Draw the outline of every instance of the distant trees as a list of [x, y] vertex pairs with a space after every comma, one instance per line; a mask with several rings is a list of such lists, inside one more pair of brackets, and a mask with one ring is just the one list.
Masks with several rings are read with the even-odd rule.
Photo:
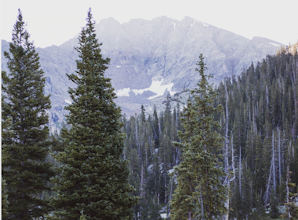
[[33, 43], [29, 41], [29, 35], [26, 30], [21, 11], [19, 10], [18, 17], [13, 30], [12, 43], [10, 43], [9, 52], [4, 52], [4, 55], [8, 60], [9, 75], [2, 71], [2, 92], [4, 99], [2, 103], [2, 169], [3, 177], [6, 183], [5, 190], [9, 204], [6, 203], [6, 215], [3, 215], [3, 219], [29, 219], [41, 217], [51, 209], [46, 199], [42, 197], [42, 192], [51, 190], [48, 185], [50, 179], [54, 174], [50, 163], [46, 162], [46, 158], [50, 144], [47, 140], [49, 134], [49, 130], [47, 126], [48, 120], [48, 116], [46, 112], [51, 107], [49, 96], [45, 96], [43, 92], [45, 84], [44, 73], [40, 67], [38, 54], [35, 50]]
[[[63, 129], [62, 133], [63, 151], [59, 152], [55, 157], [61, 164], [59, 170], [60, 175], [53, 178], [55, 196], [52, 197], [51, 203], [55, 209], [54, 215], [53, 219], [72, 219], [76, 220], [80, 218], [93, 219], [131, 219], [133, 205], [137, 203], [137, 197], [130, 194], [135, 190], [128, 182], [129, 172], [127, 160], [121, 158], [124, 148], [123, 142], [125, 137], [121, 132], [122, 123], [120, 122], [121, 110], [113, 101], [116, 97], [110, 82], [111, 79], [104, 77], [104, 72], [108, 67], [109, 59], [103, 59], [101, 53], [100, 45], [96, 37], [91, 11], [89, 9], [88, 14], [86, 27], [83, 28], [79, 37], [79, 45], [76, 49], [79, 54], [79, 60], [77, 60], [77, 69], [76, 74], [68, 74], [69, 79], [75, 83], [77, 87], [68, 91], [73, 101], [66, 109], [70, 111], [66, 120], [71, 126], [70, 130]], [[80, 214], [83, 212], [84, 216]]]
[[208, 219], [219, 218], [226, 210], [224, 203], [227, 195], [227, 188], [222, 183], [222, 179], [224, 175], [223, 167], [220, 158], [219, 153], [223, 146], [223, 140], [217, 131], [219, 127], [219, 122], [214, 120], [214, 114], [222, 109], [222, 106], [213, 107], [213, 102], [217, 95], [207, 81], [208, 77], [204, 72], [206, 68], [204, 62], [202, 54], [198, 63], [201, 69], [196, 69], [200, 74], [201, 78], [197, 88], [190, 91], [194, 100], [188, 100], [187, 106], [184, 110], [183, 116], [181, 120], [185, 130], [185, 132], [178, 131], [178, 137], [183, 140], [182, 143], [174, 141], [173, 145], [181, 147], [182, 152], [182, 162], [176, 167], [174, 172], [177, 177], [178, 184], [172, 199], [171, 204], [172, 208], [171, 213], [171, 219]]
[[[298, 56], [297, 52], [289, 52], [283, 49], [278, 55], [268, 56], [263, 61], [249, 67], [238, 76], [229, 78], [218, 86], [219, 97], [215, 104], [222, 104], [226, 113], [228, 109], [229, 117], [218, 117], [222, 125], [227, 125], [229, 134], [228, 139], [228, 143], [230, 150], [233, 143], [234, 148], [235, 166], [235, 177], [234, 181], [230, 182], [231, 195], [230, 202], [230, 218], [244, 219], [251, 215], [264, 214], [264, 210], [271, 206], [270, 216], [279, 215], [274, 206], [284, 203], [286, 195], [286, 183], [287, 167], [293, 171], [292, 178], [293, 182], [298, 183], [298, 162], [297, 158], [298, 154], [297, 135], [297, 92]], [[231, 164], [232, 157], [229, 157], [229, 164]], [[292, 189], [293, 194], [298, 189]], [[220, 133], [224, 134], [224, 130]]]

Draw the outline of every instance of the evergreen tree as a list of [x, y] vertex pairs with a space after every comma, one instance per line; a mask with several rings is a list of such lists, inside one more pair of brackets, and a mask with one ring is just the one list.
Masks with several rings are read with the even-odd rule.
[[49, 179], [54, 175], [51, 165], [45, 161], [47, 154], [48, 156], [50, 142], [46, 140], [50, 131], [47, 126], [48, 120], [48, 116], [46, 112], [50, 107], [50, 101], [49, 96], [44, 95], [45, 78], [44, 73], [40, 66], [38, 53], [35, 50], [33, 43], [29, 41], [29, 35], [26, 29], [20, 9], [13, 31], [12, 42], [9, 47], [9, 52], [4, 52], [4, 56], [8, 59], [8, 63], [9, 75], [2, 71], [2, 92], [6, 97], [2, 104], [2, 119], [11, 121], [11, 125], [2, 131], [2, 155], [3, 177], [7, 184], [7, 189], [9, 205], [7, 209], [8, 213], [6, 219], [29, 219], [41, 217], [49, 211], [50, 207], [47, 200], [42, 198], [41, 193], [50, 190], [48, 186]]
[[142, 103], [141, 108], [141, 115], [142, 125], [146, 120], [145, 111], [146, 111]]
[[185, 129], [185, 133], [179, 132], [178, 135], [184, 141], [181, 143], [173, 142], [174, 145], [179, 146], [183, 149], [182, 160], [179, 166], [175, 168], [175, 175], [177, 175], [178, 186], [173, 197], [171, 204], [172, 208], [171, 213], [171, 219], [194, 219], [192, 218], [208, 219], [219, 218], [226, 210], [224, 203], [227, 195], [227, 190], [221, 181], [224, 175], [223, 167], [218, 154], [222, 147], [223, 140], [216, 130], [219, 126], [219, 123], [213, 120], [214, 114], [218, 111], [222, 110], [222, 106], [213, 107], [213, 103], [217, 94], [212, 89], [207, 81], [207, 77], [204, 72], [206, 68], [201, 53], [199, 63], [200, 69], [196, 69], [200, 74], [202, 80], [197, 84], [199, 88], [196, 88], [190, 92], [193, 96], [193, 102], [188, 101], [188, 105], [183, 114], [182, 122]]
[[9, 204], [8, 199], [7, 191], [6, 189], [7, 185], [5, 180], [3, 178], [2, 181], [2, 195], [1, 193], [2, 199], [2, 218], [5, 219], [7, 218], [8, 214], [8, 213], [7, 209]]
[[274, 194], [274, 193], [273, 189], [270, 196], [271, 209], [270, 213], [270, 217], [274, 219], [278, 218], [280, 215], [280, 213], [278, 207], [279, 205], [278, 200]]
[[79, 47], [75, 48], [79, 54], [79, 60], [77, 60], [77, 69], [76, 74], [67, 75], [71, 81], [78, 85], [75, 89], [69, 88], [69, 93], [74, 103], [65, 108], [69, 111], [66, 122], [72, 126], [69, 131], [63, 129], [62, 136], [64, 147], [64, 151], [57, 154], [56, 159], [63, 164], [60, 169], [61, 177], [57, 176], [52, 180], [55, 185], [53, 189], [57, 194], [52, 197], [51, 204], [57, 209], [53, 214], [61, 219], [76, 220], [80, 218], [80, 212], [83, 210], [86, 219], [130, 219], [132, 216], [132, 206], [137, 203], [137, 197], [130, 195], [135, 190], [128, 182], [129, 172], [128, 165], [128, 161], [121, 159], [124, 147], [124, 136], [121, 132], [122, 123], [120, 123], [121, 113], [121, 109], [113, 101], [116, 97], [110, 82], [111, 78], [104, 78], [104, 72], [108, 67], [109, 59], [102, 59], [100, 45], [96, 37], [94, 26], [95, 22], [92, 19], [91, 11], [89, 8], [86, 27], [82, 29], [79, 39]]
[[86, 220], [86, 216], [84, 215], [83, 211], [81, 211], [81, 215], [79, 220]]
[[287, 199], [286, 197], [287, 203], [285, 203], [285, 204], [287, 208], [285, 213], [284, 213], [282, 217], [289, 217], [289, 219], [298, 219], [298, 207], [295, 203], [295, 198], [296, 198], [298, 193], [294, 193], [290, 191], [290, 188], [295, 188], [296, 186], [296, 184], [291, 181], [290, 176], [292, 173], [292, 172], [288, 170], [287, 177]]

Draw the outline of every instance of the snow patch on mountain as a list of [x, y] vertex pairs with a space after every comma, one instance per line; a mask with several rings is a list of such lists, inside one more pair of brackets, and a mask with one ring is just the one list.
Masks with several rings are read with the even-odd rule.
[[270, 42], [268, 43], [274, 46], [278, 46], [277, 47], [281, 46], [281, 45], [274, 43]]
[[157, 95], [149, 97], [148, 99], [153, 99], [157, 97], [162, 96], [167, 89], [169, 91], [171, 95], [173, 95], [176, 93], [171, 91], [171, 90], [174, 85], [174, 83], [166, 84], [167, 85], [162, 85], [163, 79], [159, 80], [161, 81], [152, 81], [152, 83], [150, 87], [149, 86], [148, 90], [153, 92], [156, 93], [157, 93]]
[[174, 83], [173, 83], [162, 85], [163, 81], [163, 79], [160, 80], [153, 80], [150, 86], [150, 87], [143, 89], [136, 89], [124, 88], [116, 91], [116, 93], [118, 97], [123, 96], [129, 96], [129, 94], [131, 91], [135, 93], [135, 95], [141, 94], [146, 91], [150, 91], [156, 93], [156, 95], [152, 96], [151, 96], [147, 99], [153, 99], [155, 98], [163, 95], [165, 91], [169, 91], [170, 94], [173, 95], [176, 93], [172, 91], [171, 90], [174, 85]]
[[121, 89], [117, 91], [116, 92], [116, 93], [118, 97], [123, 96], [130, 96], [129, 93], [131, 91], [130, 88], [123, 88], [125, 89]]
[[174, 26], [174, 30], [175, 30], [176, 24], [177, 23], [171, 22]]
[[209, 27], [209, 25], [204, 23], [203, 24], [204, 27]]

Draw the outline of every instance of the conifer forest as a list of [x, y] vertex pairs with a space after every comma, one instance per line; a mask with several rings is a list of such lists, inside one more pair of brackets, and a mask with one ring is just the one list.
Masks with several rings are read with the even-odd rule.
[[204, 54], [198, 57], [196, 73], [201, 76], [196, 88], [185, 90], [164, 98], [163, 111], [154, 107], [153, 114], [140, 105], [140, 114], [130, 115], [122, 115], [121, 110], [115, 103], [116, 94], [109, 78], [104, 77], [104, 73], [110, 62], [109, 58], [103, 59], [94, 28], [94, 22], [90, 8], [85, 25], [78, 38], [80, 43], [75, 48], [79, 55], [76, 72], [66, 76], [77, 86], [68, 90], [73, 103], [66, 107], [68, 113], [61, 130], [52, 134], [49, 131], [47, 110], [51, 108], [50, 97], [43, 94], [45, 78], [39, 63], [39, 57], [25, 27], [21, 11], [19, 9], [18, 19], [13, 28], [13, 40], [8, 51], [4, 53], [8, 61], [9, 72], [2, 71], [2, 218], [7, 220], [18, 219], [59, 219], [76, 220], [136, 219], [145, 220], [168, 219], [239, 219], [298, 219], [298, 80], [298, 43], [287, 48], [281, 47], [275, 55], [269, 55], [264, 59], [247, 67], [240, 75], [231, 75], [215, 86], [209, 83], [211, 76], [207, 75]]

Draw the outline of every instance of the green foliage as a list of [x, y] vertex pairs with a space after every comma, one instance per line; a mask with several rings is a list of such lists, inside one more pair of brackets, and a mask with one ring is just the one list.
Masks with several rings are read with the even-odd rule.
[[274, 193], [272, 190], [271, 197], [271, 202], [270, 200], [271, 206], [270, 217], [274, 219], [278, 218], [280, 215], [280, 213], [278, 207], [279, 205], [278, 200], [274, 194]]
[[81, 211], [81, 215], [79, 220], [86, 220], [86, 218], [83, 212], [84, 211]]
[[47, 199], [42, 198], [42, 192], [51, 190], [48, 188], [49, 179], [55, 174], [51, 168], [51, 164], [46, 162], [46, 156], [48, 155], [50, 142], [46, 140], [50, 131], [47, 126], [48, 120], [48, 116], [46, 112], [50, 107], [50, 101], [49, 96], [45, 96], [43, 92], [45, 84], [44, 72], [40, 67], [38, 54], [35, 50], [33, 43], [29, 41], [29, 35], [26, 30], [21, 11], [19, 9], [19, 14], [13, 30], [12, 42], [9, 46], [9, 52], [4, 51], [4, 55], [8, 60], [7, 66], [10, 71], [9, 74], [2, 72], [2, 94], [6, 97], [2, 101], [2, 123], [3, 127], [2, 134], [2, 166], [3, 178], [7, 184], [7, 192], [9, 204], [7, 208], [8, 215], [2, 219], [29, 219], [43, 217], [50, 209]]
[[219, 218], [226, 210], [224, 204], [227, 194], [227, 188], [221, 182], [224, 175], [223, 169], [219, 153], [223, 146], [223, 140], [216, 130], [219, 128], [219, 123], [213, 119], [215, 113], [222, 110], [222, 106], [213, 107], [213, 103], [217, 95], [207, 81], [207, 77], [204, 72], [206, 68], [203, 59], [201, 54], [199, 64], [200, 69], [196, 69], [200, 74], [201, 78], [197, 88], [191, 91], [194, 102], [189, 101], [183, 115], [182, 123], [185, 129], [185, 133], [178, 132], [178, 136], [184, 141], [181, 143], [173, 141], [173, 145], [181, 147], [183, 151], [182, 158], [182, 162], [176, 167], [174, 172], [177, 177], [178, 186], [173, 197], [171, 204], [172, 208], [171, 215], [171, 219], [177, 219], [202, 218], [206, 219]]
[[[251, 215], [253, 209], [256, 213], [264, 213], [264, 208], [269, 205], [269, 192], [273, 191], [278, 203], [283, 203], [285, 199], [286, 162], [290, 157], [291, 161], [289, 170], [293, 170], [293, 182], [298, 184], [297, 141], [297, 127], [298, 107], [297, 103], [298, 93], [297, 77], [298, 69], [298, 56], [284, 51], [277, 56], [268, 56], [263, 61], [251, 66], [243, 71], [241, 75], [225, 80], [228, 94], [229, 125], [228, 130], [233, 133], [235, 150], [235, 167], [237, 175], [234, 181], [230, 182], [231, 186], [232, 194], [230, 206], [230, 218], [242, 219]], [[220, 83], [217, 89], [219, 95], [215, 105], [222, 104], [225, 109], [226, 95], [225, 84]], [[218, 115], [218, 119], [224, 126], [225, 122], [224, 117]], [[240, 158], [240, 148], [243, 152]]]
[[287, 200], [290, 202], [286, 203], [285, 204], [286, 208], [287, 206], [286, 212], [281, 216], [284, 217], [289, 217], [291, 219], [298, 219], [298, 207], [295, 203], [295, 199], [298, 195], [298, 193], [293, 193], [294, 189], [295, 191], [296, 184], [292, 182], [291, 183], [290, 175], [293, 172], [288, 172], [287, 176], [288, 180], [288, 187], [292, 190], [290, 191], [289, 191]]
[[69, 88], [69, 93], [74, 103], [66, 107], [69, 112], [66, 122], [71, 125], [70, 130], [62, 130], [63, 151], [59, 152], [55, 157], [61, 164], [59, 169], [60, 176], [56, 176], [52, 181], [55, 185], [53, 189], [56, 195], [52, 197], [51, 203], [55, 209], [54, 215], [62, 219], [80, 219], [80, 210], [84, 210], [86, 219], [130, 219], [132, 216], [132, 206], [137, 203], [137, 197], [130, 195], [135, 190], [128, 182], [129, 172], [128, 165], [128, 161], [122, 159], [124, 135], [121, 131], [122, 124], [120, 123], [121, 111], [113, 101], [116, 97], [109, 79], [104, 77], [104, 72], [108, 67], [109, 59], [103, 59], [101, 53], [100, 45], [96, 37], [91, 11], [89, 9], [86, 27], [82, 31], [79, 37], [79, 45], [76, 49], [79, 54], [79, 60], [77, 60], [77, 73], [68, 75], [69, 79], [78, 86], [74, 89]]
[[8, 217], [8, 206], [9, 204], [6, 186], [7, 186], [6, 182], [3, 178], [2, 181], [2, 195], [1, 193], [2, 199], [2, 218], [4, 219]]

